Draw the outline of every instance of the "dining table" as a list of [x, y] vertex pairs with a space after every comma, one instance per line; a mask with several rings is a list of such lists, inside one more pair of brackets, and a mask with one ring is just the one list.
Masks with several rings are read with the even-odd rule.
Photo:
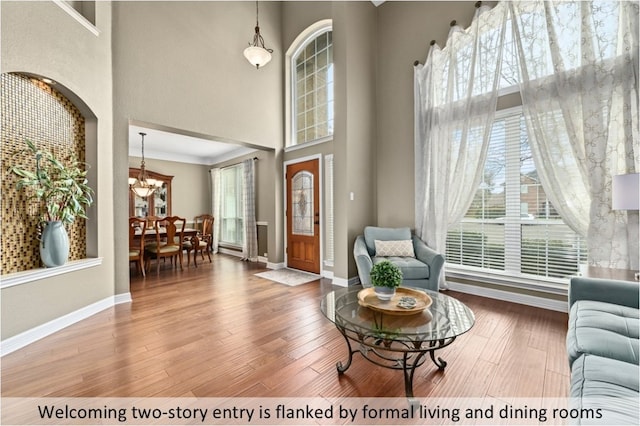
[[[199, 230], [194, 228], [185, 228], [183, 232], [183, 237], [182, 241], [189, 241], [193, 247], [198, 247], [200, 240], [203, 236], [199, 236]], [[145, 239], [150, 241], [155, 240], [156, 232], [156, 228], [147, 228], [144, 233]], [[138, 242], [143, 232], [139, 229], [135, 229], [134, 240]], [[160, 226], [159, 231], [161, 237], [166, 237], [166, 228]], [[194, 253], [194, 263], [196, 267], [197, 265]], [[179, 232], [175, 234], [179, 236]]]
[[[194, 228], [185, 228], [183, 232], [183, 237], [192, 237], [197, 235], [198, 230]], [[145, 237], [150, 236], [155, 236], [156, 232], [155, 228], [147, 228], [144, 233]], [[166, 236], [166, 228], [160, 226], [159, 231], [161, 237]], [[135, 232], [135, 237], [139, 237], [143, 234], [139, 227]], [[180, 234], [177, 231], [176, 234]]]

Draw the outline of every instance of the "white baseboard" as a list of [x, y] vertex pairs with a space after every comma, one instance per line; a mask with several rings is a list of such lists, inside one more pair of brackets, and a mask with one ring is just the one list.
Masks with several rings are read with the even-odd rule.
[[268, 264], [268, 258], [263, 256], [258, 256], [257, 261], [260, 263]]
[[360, 284], [360, 281], [359, 276], [357, 276], [350, 278], [348, 281], [348, 285], [351, 286]]
[[325, 278], [332, 279], [333, 279], [334, 276], [333, 271], [324, 270], [321, 272], [321, 276]]
[[284, 262], [277, 263], [267, 262], [267, 268], [274, 270], [282, 269], [286, 267], [286, 266]]
[[115, 305], [132, 302], [131, 292], [126, 292], [128, 293], [124, 293], [113, 296], [114, 301], [113, 305]]
[[348, 286], [348, 280], [343, 278], [336, 277], [334, 276], [332, 280], [332, 284], [337, 286], [346, 287]]
[[356, 285], [360, 283], [359, 278], [360, 277], [353, 277], [348, 279], [336, 277], [334, 275], [332, 282], [333, 285], [341, 286], [342, 287], [346, 287]]
[[242, 258], [244, 256], [243, 255], [242, 251], [240, 251], [219, 247], [218, 250], [219, 253], [224, 254], [230, 255]]
[[132, 302], [131, 293], [124, 293], [109, 297], [84, 307], [26, 331], [2, 341], [0, 345], [0, 357], [6, 355], [26, 346], [80, 321], [90, 317], [102, 311], [118, 304], [127, 303]]
[[448, 288], [451, 290], [474, 295], [515, 303], [541, 308], [561, 312], [568, 312], [568, 305], [567, 301], [563, 301], [524, 294], [482, 287], [459, 283], [447, 279]]

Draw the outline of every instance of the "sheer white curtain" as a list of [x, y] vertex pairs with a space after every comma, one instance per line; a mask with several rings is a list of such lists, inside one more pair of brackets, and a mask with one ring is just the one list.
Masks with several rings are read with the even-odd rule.
[[256, 262], [258, 258], [257, 233], [255, 214], [255, 160], [251, 159], [243, 160], [242, 196], [243, 200], [243, 259], [249, 261]]
[[212, 246], [213, 253], [218, 253], [220, 232], [221, 223], [222, 223], [220, 216], [221, 212], [221, 170], [218, 168], [214, 168], [210, 170], [210, 174], [212, 194], [212, 214], [214, 218], [214, 223], [212, 233], [213, 233], [212, 237], [213, 241]]
[[[458, 222], [466, 212], [483, 177], [482, 172], [496, 108], [508, 5], [500, 3], [492, 9], [485, 5], [478, 9], [470, 27], [465, 30], [456, 26], [451, 28], [446, 46], [443, 50], [436, 44], [432, 45], [424, 66], [419, 64], [414, 68], [415, 104], [415, 220], [416, 234], [433, 249], [441, 253], [445, 252], [448, 225]], [[444, 271], [440, 278], [440, 285], [444, 286]]]
[[[638, 2], [599, 2], [550, 0], [552, 1], [509, 2], [514, 22], [513, 27], [520, 64], [523, 105], [533, 155], [545, 192], [564, 220], [577, 232], [587, 237], [590, 264], [603, 267], [623, 268], [638, 267], [638, 214], [611, 210], [611, 181], [613, 175], [640, 171], [638, 104]], [[628, 229], [636, 229], [635, 235], [629, 235]]]

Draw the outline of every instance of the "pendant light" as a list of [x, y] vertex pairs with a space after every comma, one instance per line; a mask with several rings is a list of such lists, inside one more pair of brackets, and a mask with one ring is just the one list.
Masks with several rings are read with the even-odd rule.
[[266, 65], [272, 58], [273, 49], [267, 49], [264, 44], [264, 40], [260, 32], [258, 17], [258, 1], [256, 1], [256, 20], [255, 33], [252, 41], [244, 51], [244, 55], [247, 60], [258, 69], [262, 66]]
[[131, 191], [138, 196], [144, 198], [153, 194], [155, 190], [159, 188], [163, 185], [163, 181], [148, 178], [145, 167], [144, 146], [144, 137], [147, 133], [140, 132], [142, 139], [142, 151], [141, 149], [142, 156], [140, 168], [140, 172], [137, 178], [129, 178], [129, 186]]

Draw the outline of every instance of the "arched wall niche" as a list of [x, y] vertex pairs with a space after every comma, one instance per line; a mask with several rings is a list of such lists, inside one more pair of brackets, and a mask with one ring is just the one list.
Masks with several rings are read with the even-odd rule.
[[41, 268], [37, 237], [37, 218], [33, 205], [24, 192], [16, 190], [13, 177], [8, 174], [7, 169], [11, 164], [35, 162], [32, 158], [17, 156], [13, 153], [24, 147], [24, 139], [30, 139], [43, 148], [50, 150], [59, 158], [66, 158], [73, 153], [81, 160], [89, 164], [88, 179], [95, 192], [94, 203], [87, 212], [89, 220], [78, 220], [68, 228], [70, 243], [70, 261], [98, 256], [97, 225], [97, 205], [99, 198], [97, 181], [98, 173], [97, 150], [97, 118], [84, 101], [61, 83], [49, 80], [42, 76], [26, 72], [9, 72], [0, 74], [0, 96], [2, 150], [1, 154], [2, 168], [2, 220], [1, 227], [2, 275]]

